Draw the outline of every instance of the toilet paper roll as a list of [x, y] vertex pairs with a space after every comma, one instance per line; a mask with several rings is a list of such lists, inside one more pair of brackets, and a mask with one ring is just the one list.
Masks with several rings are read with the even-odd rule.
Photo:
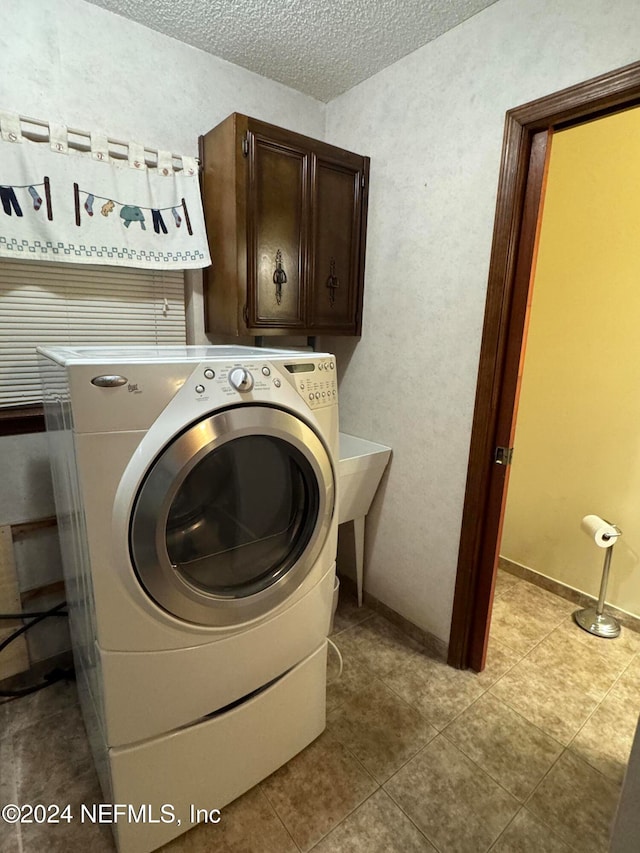
[[618, 530], [599, 516], [591, 514], [584, 517], [581, 522], [582, 530], [595, 540], [596, 545], [602, 548], [608, 548], [615, 544], [620, 535]]

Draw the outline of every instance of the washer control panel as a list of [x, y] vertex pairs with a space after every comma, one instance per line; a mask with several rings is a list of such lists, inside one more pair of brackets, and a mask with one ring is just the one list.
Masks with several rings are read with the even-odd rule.
[[214, 388], [217, 395], [236, 400], [238, 394], [250, 401], [252, 393], [269, 391], [277, 396], [279, 389], [291, 385], [312, 410], [335, 404], [337, 400], [337, 381], [334, 357], [315, 357], [301, 356], [300, 358], [282, 359], [275, 362], [270, 360], [235, 363], [216, 362], [213, 366], [206, 365], [192, 375], [193, 391], [196, 397], [204, 401], [209, 400]]
[[284, 368], [292, 375], [296, 389], [302, 398], [306, 401], [310, 408], [315, 409], [334, 404], [337, 400], [337, 381], [335, 367], [335, 361], [332, 357], [290, 364], [285, 364]]

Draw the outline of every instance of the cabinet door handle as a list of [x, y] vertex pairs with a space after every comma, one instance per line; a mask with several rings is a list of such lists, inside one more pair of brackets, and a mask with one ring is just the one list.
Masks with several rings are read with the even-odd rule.
[[280, 249], [278, 248], [275, 259], [276, 267], [273, 276], [273, 281], [276, 286], [276, 301], [279, 306], [281, 304], [282, 294], [282, 284], [287, 283], [287, 276], [282, 266], [282, 254]]
[[334, 306], [336, 295], [336, 290], [340, 287], [339, 280], [336, 274], [336, 269], [335, 260], [332, 256], [330, 260], [330, 273], [325, 286], [329, 289], [329, 301], [332, 308]]

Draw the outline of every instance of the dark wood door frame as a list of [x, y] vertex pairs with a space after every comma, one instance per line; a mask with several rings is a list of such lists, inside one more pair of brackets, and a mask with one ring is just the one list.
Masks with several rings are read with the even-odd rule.
[[484, 667], [489, 628], [508, 467], [494, 463], [495, 447], [511, 446], [531, 274], [544, 181], [547, 140], [552, 131], [640, 105], [640, 61], [511, 110], [506, 117], [482, 342], [474, 413], [448, 657], [450, 666], [480, 670]]

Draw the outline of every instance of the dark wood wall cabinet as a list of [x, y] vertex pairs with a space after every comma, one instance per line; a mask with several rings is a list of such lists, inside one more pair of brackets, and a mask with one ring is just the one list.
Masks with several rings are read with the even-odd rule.
[[361, 335], [369, 159], [364, 157], [243, 115], [235, 113], [200, 139], [203, 204], [213, 266], [204, 271], [206, 332], [228, 335]]

